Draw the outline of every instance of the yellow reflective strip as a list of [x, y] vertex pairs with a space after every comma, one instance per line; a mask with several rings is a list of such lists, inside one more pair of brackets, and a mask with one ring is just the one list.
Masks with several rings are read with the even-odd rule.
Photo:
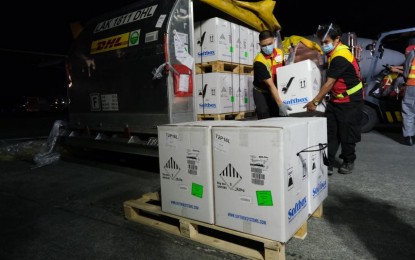
[[394, 121], [392, 116], [390, 112], [388, 111], [385, 112], [388, 122], [391, 123], [395, 122]]
[[346, 92], [350, 95], [356, 92], [362, 88], [363, 86], [361, 81], [359, 84], [348, 90]]
[[398, 122], [402, 122], [402, 118], [401, 113], [400, 111], [395, 111], [395, 115], [397, 119]]
[[415, 74], [410, 74], [409, 73], [408, 78], [415, 78]]
[[[346, 93], [349, 95], [353, 94], [359, 90], [363, 87], [362, 82], [361, 82], [352, 88], [347, 90]], [[335, 96], [338, 98], [342, 98], [344, 97], [342, 93]]]

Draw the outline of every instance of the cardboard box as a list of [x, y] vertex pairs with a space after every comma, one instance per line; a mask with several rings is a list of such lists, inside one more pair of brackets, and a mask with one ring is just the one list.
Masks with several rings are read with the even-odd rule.
[[323, 151], [327, 154], [327, 149], [321, 150], [317, 150], [321, 148], [319, 144], [327, 144], [327, 119], [324, 117], [306, 117], [297, 119], [307, 121], [308, 129], [308, 150], [314, 150], [306, 153], [307, 159], [307, 168], [309, 184], [308, 189], [309, 202], [308, 204], [309, 214], [313, 214], [314, 212], [328, 196], [328, 180], [327, 167], [324, 163], [323, 158]]
[[[254, 60], [258, 53], [261, 52], [261, 51], [259, 43], [259, 32], [255, 31], [253, 31], [253, 49], [254, 51], [252, 59]], [[252, 63], [253, 65], [253, 60]]]
[[253, 79], [254, 79], [253, 75], [248, 75], [248, 100], [249, 106], [248, 111], [255, 111], [256, 108], [253, 96], [253, 87], [254, 87], [253, 83]]
[[253, 65], [253, 61], [256, 56], [255, 50], [255, 46], [254, 45], [256, 41], [255, 42], [254, 35], [254, 30], [248, 29], [248, 60], [247, 64], [249, 65]]
[[158, 126], [159, 150], [160, 181], [161, 189], [161, 203], [162, 211], [192, 219], [212, 224], [214, 223], [214, 207], [212, 165], [211, 134], [211, 129], [212, 125], [222, 125], [237, 124], [239, 121], [196, 121], [182, 123], [163, 125]]
[[252, 65], [252, 62], [250, 62], [249, 57], [249, 42], [250, 44], [249, 37], [249, 31], [252, 31], [248, 28], [240, 25], [236, 25], [234, 29], [239, 30], [235, 33], [236, 37], [236, 41], [235, 48], [237, 52], [235, 50], [236, 57], [235, 62], [240, 64], [251, 65]]
[[[304, 106], [314, 98], [318, 93], [321, 87], [321, 71], [314, 62], [309, 59], [277, 68], [277, 82], [279, 94], [284, 103], [289, 105], [293, 109], [288, 113], [292, 114], [297, 113], [306, 112]], [[324, 112], [326, 107], [322, 103], [317, 107], [317, 111]]]
[[[215, 17], [210, 19], [203, 21], [195, 23], [194, 33], [195, 37], [194, 47], [195, 53], [195, 63], [202, 63], [214, 61], [226, 61], [231, 62], [233, 61], [232, 52], [234, 47], [232, 44], [232, 33], [236, 33], [232, 29], [231, 22], [217, 17]], [[202, 45], [200, 45], [202, 37], [204, 35]]]
[[231, 126], [216, 126], [212, 127], [213, 147], [213, 164], [215, 207], [215, 221], [216, 225], [283, 242], [287, 242], [293, 235], [308, 219], [308, 211], [307, 180], [303, 175], [303, 162], [296, 154], [307, 146], [307, 137], [303, 130], [308, 128], [305, 122], [296, 121], [288, 122], [281, 126], [269, 121], [258, 120], [256, 121], [244, 121], [237, 125]]
[[234, 82], [234, 78], [231, 73], [205, 73], [195, 75], [195, 85], [196, 89], [195, 96], [196, 94], [195, 110], [197, 114], [217, 114], [237, 112], [239, 111], [238, 105], [235, 101], [234, 90], [233, 86]]
[[306, 152], [299, 153], [301, 157], [305, 162], [305, 168], [308, 178], [308, 211], [309, 215], [313, 214], [315, 211], [328, 196], [328, 180], [327, 167], [324, 163], [323, 158], [323, 150], [327, 154], [327, 148], [321, 149], [320, 144], [326, 147], [327, 143], [327, 119], [324, 117], [280, 117], [278, 118], [269, 118], [264, 120], [279, 122], [282, 125], [289, 121], [301, 121], [307, 123], [307, 130], [306, 130], [308, 139]]
[[242, 74], [233, 74], [234, 79], [233, 80], [233, 87], [235, 94], [236, 105], [238, 108], [238, 112], [245, 112], [249, 110], [249, 92], [248, 79], [248, 75]]

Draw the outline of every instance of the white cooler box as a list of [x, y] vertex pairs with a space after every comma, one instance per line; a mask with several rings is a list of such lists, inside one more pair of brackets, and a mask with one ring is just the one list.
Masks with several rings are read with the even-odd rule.
[[215, 224], [220, 226], [282, 242], [287, 242], [308, 219], [307, 177], [303, 175], [303, 163], [297, 153], [307, 147], [307, 135], [303, 132], [307, 127], [307, 122], [291, 121], [280, 126], [270, 121], [256, 120], [258, 121], [244, 121], [237, 125], [229, 126], [212, 126], [214, 191], [215, 201]]
[[161, 189], [161, 205], [162, 211], [192, 219], [212, 224], [214, 223], [214, 207], [212, 165], [211, 127], [214, 125], [237, 124], [239, 121], [195, 121], [190, 122], [162, 125], [158, 126], [159, 150], [160, 183]]
[[234, 82], [234, 80], [238, 80], [229, 73], [225, 73], [215, 72], [213, 73], [195, 74], [195, 85], [196, 89], [195, 98], [196, 99], [195, 106], [195, 110], [197, 114], [217, 114], [237, 112], [239, 111], [239, 102], [235, 102], [236, 89], [233, 85], [237, 86], [239, 82]]
[[[266, 121], [273, 121], [282, 125], [286, 124], [287, 121], [299, 121], [307, 123], [307, 131], [304, 130], [304, 134], [308, 136], [307, 152], [301, 152], [301, 158], [305, 160], [305, 171], [308, 177], [308, 209], [309, 215], [313, 214], [316, 210], [328, 196], [328, 182], [327, 167], [323, 161], [323, 150], [318, 150], [320, 149], [319, 144], [327, 144], [327, 119], [324, 117], [280, 117], [274, 118], [263, 119]], [[327, 155], [327, 147], [324, 151]]]
[[[277, 69], [277, 82], [279, 94], [284, 103], [292, 107], [292, 110], [288, 112], [292, 114], [296, 113], [307, 112], [303, 107], [317, 95], [321, 87], [321, 71], [313, 61], [309, 59], [281, 67]], [[317, 111], [324, 112], [326, 107], [321, 102], [317, 108]]]
[[[222, 18], [215, 17], [210, 19], [195, 23], [194, 36], [195, 36], [194, 47], [196, 55], [195, 59], [195, 63], [203, 63], [207, 62], [218, 61], [237, 62], [233, 56], [233, 52], [234, 46], [232, 40], [235, 36], [234, 34], [235, 32], [232, 28], [232, 23]], [[203, 35], [204, 35], [204, 41], [202, 46], [200, 46], [200, 42]]]

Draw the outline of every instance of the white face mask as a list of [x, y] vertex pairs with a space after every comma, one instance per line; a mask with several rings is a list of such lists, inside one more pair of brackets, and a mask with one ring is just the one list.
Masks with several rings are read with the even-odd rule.
[[326, 52], [326, 54], [331, 52], [334, 48], [333, 42], [331, 42], [327, 44], [323, 44], [322, 49], [325, 54]]
[[273, 44], [269, 44], [269, 45], [261, 47], [261, 50], [267, 55], [271, 55], [273, 51]]

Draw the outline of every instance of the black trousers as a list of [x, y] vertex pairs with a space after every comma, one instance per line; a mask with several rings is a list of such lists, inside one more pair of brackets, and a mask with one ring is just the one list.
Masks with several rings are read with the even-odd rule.
[[325, 113], [327, 120], [328, 146], [328, 159], [332, 165], [335, 161], [335, 157], [340, 145], [341, 145], [341, 152], [339, 157], [345, 162], [352, 162], [356, 160], [355, 148], [357, 143], [361, 141], [361, 125], [363, 102], [336, 103], [328, 102]]
[[258, 119], [263, 119], [273, 117], [278, 117], [279, 115], [279, 109], [277, 104], [270, 93], [268, 92], [263, 92], [258, 90], [254, 88], [253, 91], [253, 95], [255, 106], [255, 111], [257, 115]]

